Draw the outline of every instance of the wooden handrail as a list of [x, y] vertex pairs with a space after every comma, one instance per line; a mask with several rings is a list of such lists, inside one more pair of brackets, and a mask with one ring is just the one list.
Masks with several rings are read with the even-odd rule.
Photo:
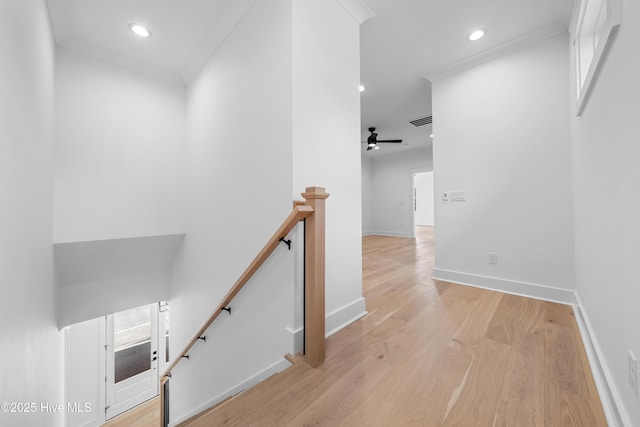
[[221, 313], [222, 309], [228, 306], [231, 301], [280, 244], [280, 239], [286, 236], [296, 225], [300, 221], [312, 214], [314, 210], [311, 206], [305, 205], [299, 205], [294, 207], [291, 213], [269, 240], [263, 248], [245, 270], [217, 307], [206, 320], [185, 346], [181, 352], [177, 355], [161, 376], [161, 379], [168, 376], [175, 367], [190, 350], [193, 346], [206, 331]]
[[[296, 201], [293, 205], [293, 210], [263, 248], [245, 270], [220, 303], [199, 329], [166, 369], [160, 377], [160, 385], [162, 389], [174, 368], [190, 350], [232, 300], [279, 245], [281, 240], [292, 230], [299, 221], [307, 219], [305, 231], [305, 360], [311, 367], [317, 367], [323, 363], [325, 356], [325, 208], [325, 201], [329, 196], [324, 187], [308, 187], [302, 195], [306, 201]], [[161, 411], [160, 424], [164, 426], [164, 410]], [[161, 409], [164, 404], [164, 392], [162, 398]]]

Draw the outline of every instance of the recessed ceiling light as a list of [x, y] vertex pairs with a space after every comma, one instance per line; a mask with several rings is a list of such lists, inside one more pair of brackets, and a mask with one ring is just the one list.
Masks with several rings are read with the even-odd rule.
[[139, 24], [131, 23], [129, 26], [130, 30], [135, 34], [143, 38], [147, 38], [151, 36], [151, 31], [145, 27]]
[[359, 85], [359, 91], [361, 92], [365, 91], [365, 87], [363, 85]]
[[374, 149], [377, 150], [381, 148], [379, 146], [375, 146]]
[[486, 35], [487, 31], [487, 30], [482, 28], [472, 32], [467, 36], [468, 40], [473, 41], [479, 40], [480, 39]]
[[434, 134], [430, 134], [430, 138], [433, 138], [434, 136]]

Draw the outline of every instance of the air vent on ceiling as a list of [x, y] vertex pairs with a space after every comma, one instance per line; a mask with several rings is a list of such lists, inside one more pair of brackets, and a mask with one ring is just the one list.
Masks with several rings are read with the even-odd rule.
[[410, 121], [409, 123], [415, 127], [418, 127], [423, 126], [428, 124], [432, 124], [432, 115], [420, 118]]

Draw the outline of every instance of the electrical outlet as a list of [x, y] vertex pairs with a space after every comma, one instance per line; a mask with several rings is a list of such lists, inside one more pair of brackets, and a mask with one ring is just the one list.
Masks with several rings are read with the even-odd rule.
[[489, 252], [488, 254], [489, 260], [489, 264], [497, 264], [497, 253], [493, 252]]
[[637, 372], [637, 359], [630, 349], [628, 352], [628, 376], [629, 382], [633, 391], [636, 396], [638, 395]]

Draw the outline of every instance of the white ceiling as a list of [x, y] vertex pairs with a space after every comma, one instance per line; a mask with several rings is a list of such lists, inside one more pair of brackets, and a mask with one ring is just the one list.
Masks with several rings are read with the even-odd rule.
[[[376, 156], [401, 150], [431, 147], [431, 125], [415, 128], [407, 121], [431, 114], [431, 89], [426, 79], [479, 56], [514, 44], [532, 34], [541, 37], [566, 29], [573, 0], [360, 0], [375, 16], [361, 25], [361, 80], [367, 90], [361, 94], [362, 110], [362, 140], [366, 140], [368, 127], [375, 126], [380, 139], [404, 139], [404, 144], [381, 144], [381, 149], [365, 152], [369, 156]], [[187, 83], [218, 47], [256, 0], [67, 0], [48, 0], [57, 45], [182, 84]], [[142, 40], [129, 31], [128, 23], [143, 23], [154, 33], [150, 39]], [[469, 42], [465, 37], [471, 30], [480, 27], [490, 30], [486, 37], [475, 43]]]
[[[255, 0], [164, 0], [47, 0], [56, 41], [60, 46], [161, 77], [174, 82], [184, 84], [190, 80], [232, 30]], [[143, 24], [153, 32], [150, 39], [141, 39], [129, 31], [129, 23]]]
[[[403, 139], [404, 144], [381, 144], [381, 149], [367, 152], [367, 156], [377, 156], [408, 149], [431, 146], [432, 125], [414, 128], [407, 121], [431, 114], [431, 89], [424, 77], [441, 74], [453, 65], [460, 65], [467, 60], [526, 39], [529, 34], [540, 37], [567, 29], [573, 0], [404, 0], [400, 2], [388, 0], [363, 0], [375, 16], [361, 25], [361, 81], [367, 90], [361, 94], [362, 114], [362, 141], [366, 140], [368, 127], [376, 126], [379, 139]], [[488, 34], [478, 42], [470, 42], [465, 37], [476, 28], [488, 28]], [[437, 130], [437, 117], [433, 119]]]

